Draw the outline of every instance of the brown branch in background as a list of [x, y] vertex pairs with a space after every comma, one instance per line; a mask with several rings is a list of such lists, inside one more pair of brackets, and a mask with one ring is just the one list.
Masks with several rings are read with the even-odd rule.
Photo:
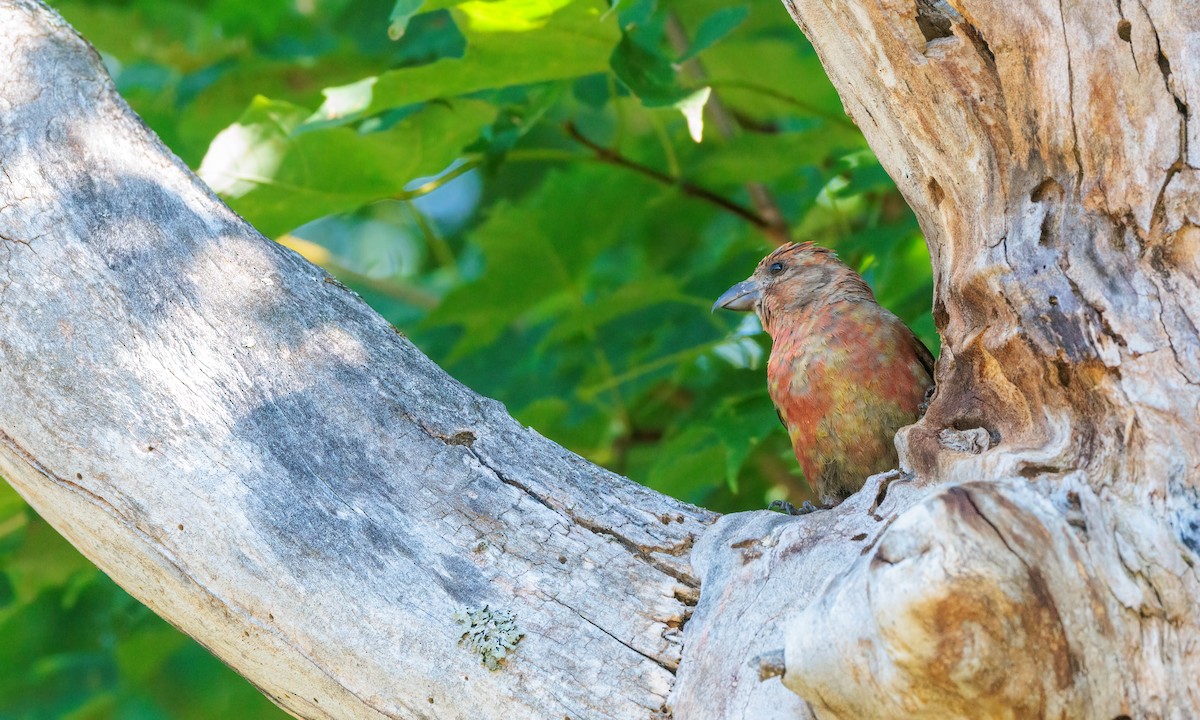
[[772, 227], [768, 220], [754, 211], [716, 193], [686, 180], [678, 179], [660, 171], [627, 158], [615, 149], [600, 145], [583, 135], [573, 122], [567, 122], [564, 127], [566, 133], [575, 141], [592, 151], [598, 160], [634, 171], [657, 182], [677, 188], [686, 195], [711, 203], [747, 221], [773, 239]]
[[[791, 235], [789, 226], [768, 188], [762, 183], [751, 182], [745, 185], [757, 213], [765, 222], [764, 233], [780, 246], [790, 241]], [[740, 133], [741, 129], [734, 117], [724, 105], [714, 90], [708, 100], [706, 108], [713, 123], [721, 137], [728, 139]], [[685, 28], [674, 12], [668, 12], [665, 28], [668, 40], [674, 51], [681, 55], [689, 49], [690, 43]], [[698, 58], [692, 58], [683, 64], [683, 69], [699, 84], [704, 84], [707, 73]]]

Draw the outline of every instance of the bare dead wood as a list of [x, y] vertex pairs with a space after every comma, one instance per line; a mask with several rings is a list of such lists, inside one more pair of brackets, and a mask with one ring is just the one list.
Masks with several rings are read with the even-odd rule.
[[[917, 213], [930, 244], [936, 278], [935, 319], [944, 339], [936, 395], [925, 418], [898, 438], [903, 460], [923, 480], [950, 484], [897, 518], [877, 544], [791, 621], [784, 681], [829, 717], [1191, 717], [1200, 713], [1198, 638], [1200, 519], [1198, 420], [1200, 353], [1196, 207], [1197, 127], [1188, 107], [1200, 97], [1200, 15], [1192, 3], [1031, 3], [784, 0], [820, 55], [851, 114]], [[990, 439], [967, 448], [944, 441], [979, 429]]]
[[[302, 717], [478, 717], [479, 707], [498, 717], [645, 718], [663, 707], [681, 655], [680, 630], [698, 593], [686, 552], [713, 514], [658, 495], [584, 461], [514, 422], [499, 404], [479, 397], [444, 374], [356, 296], [292, 252], [263, 238], [221, 203], [134, 116], [109, 83], [97, 55], [52, 12], [28, 0], [0, 1], [0, 464], [2, 473], [41, 514], [121, 585], [241, 672], [281, 706]], [[514, 617], [519, 642], [499, 671], [485, 668], [479, 650], [464, 645], [456, 611], [487, 609], [499, 618]]]
[[[135, 119], [104, 77], [97, 58], [56, 16], [31, 0], [0, 0], [0, 267], [0, 471], [66, 536], [137, 597], [199, 639], [291, 712], [307, 717], [506, 717], [644, 718], [661, 711], [680, 719], [830, 717], [1187, 717], [1200, 714], [1197, 619], [1200, 512], [1196, 483], [1200, 367], [1194, 122], [1197, 19], [1162, 1], [1129, 6], [796, 0], [788, 6], [813, 41], [852, 115], [919, 214], [935, 259], [937, 320], [944, 339], [938, 392], [925, 419], [899, 439], [910, 474], [881, 474], [836, 510], [796, 519], [758, 512], [717, 518], [608, 474], [514, 423], [499, 407], [455, 383], [327, 275], [255, 233], [222, 205]], [[497, 672], [461, 643], [454, 611], [487, 607], [525, 635]]]

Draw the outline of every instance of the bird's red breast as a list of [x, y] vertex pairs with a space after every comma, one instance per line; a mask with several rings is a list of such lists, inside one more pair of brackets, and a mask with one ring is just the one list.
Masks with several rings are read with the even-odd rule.
[[778, 318], [772, 330], [773, 345], [767, 371], [769, 391], [787, 429], [800, 467], [824, 503], [838, 502], [858, 489], [868, 476], [897, 467], [894, 437], [897, 430], [919, 419], [919, 407], [932, 381], [918, 349], [919, 342], [896, 316], [872, 301], [840, 301], [816, 308], [810, 312]]
[[928, 350], [894, 314], [879, 305], [864, 280], [828, 250], [808, 243], [785, 245], [766, 257], [748, 280], [729, 289], [715, 306], [755, 311], [773, 341], [767, 372], [769, 392], [789, 433], [796, 457], [810, 484], [826, 504], [836, 503], [859, 489], [869, 475], [895, 468], [898, 462], [894, 442], [896, 431], [920, 418], [920, 406], [933, 382], [933, 359]]

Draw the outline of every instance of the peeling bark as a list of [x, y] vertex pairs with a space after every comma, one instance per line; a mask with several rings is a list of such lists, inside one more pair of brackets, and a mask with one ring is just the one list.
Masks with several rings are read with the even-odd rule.
[[[784, 0], [813, 43], [851, 114], [917, 213], [935, 261], [935, 319], [943, 339], [936, 394], [924, 419], [897, 438], [903, 463], [925, 484], [942, 484], [888, 528], [875, 552], [858, 560], [792, 622], [784, 681], [829, 716], [1190, 717], [1200, 713], [1198, 638], [1200, 495], [1197, 491], [1200, 336], [1197, 331], [1196, 124], [1187, 108], [1200, 90], [1200, 14], [1190, 2], [1026, 3]], [[824, 619], [833, 641], [817, 641], [799, 628]], [[963, 444], [964, 432], [991, 442]]]
[[[1189, 4], [1122, 0], [1114, 6], [929, 0], [786, 0], [869, 141], [919, 215], [935, 263], [935, 318], [944, 341], [936, 394], [924, 419], [897, 438], [906, 471], [880, 475], [835, 510], [794, 518], [762, 512], [716, 517], [611, 475], [549, 442], [445, 375], [338, 282], [242, 223], [155, 139], [116, 95], [92, 49], [35, 0], [0, 0], [0, 289], [0, 472], [66, 537], [139, 599], [210, 648], [291, 713], [304, 717], [478, 717], [595, 718], [1190, 717], [1200, 715], [1198, 606], [1200, 347], [1200, 180], [1189, 104], [1196, 95], [1200, 21]], [[485, 669], [454, 613], [486, 607], [522, 636], [498, 670]]]

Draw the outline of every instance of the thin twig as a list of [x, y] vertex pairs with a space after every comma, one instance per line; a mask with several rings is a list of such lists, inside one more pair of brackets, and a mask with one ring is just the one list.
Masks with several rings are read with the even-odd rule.
[[458, 279], [458, 268], [456, 259], [449, 245], [421, 210], [411, 201], [402, 201], [405, 206], [421, 231], [431, 251], [438, 261], [454, 278]]
[[590, 150], [601, 161], [631, 170], [665, 185], [677, 188], [686, 195], [711, 203], [747, 221], [765, 233], [769, 233], [770, 225], [764, 218], [754, 211], [728, 199], [712, 191], [685, 180], [674, 178], [660, 171], [627, 158], [614, 149], [600, 145], [583, 135], [573, 122], [567, 122], [564, 127], [566, 133], [574, 140]]
[[463, 175], [475, 169], [481, 165], [481, 160], [465, 162], [411, 190], [403, 190], [393, 195], [392, 199], [403, 201], [409, 201], [424, 196], [437, 190]]
[[843, 126], [848, 129], [858, 132], [858, 127], [851, 119], [844, 115], [822, 109], [812, 104], [766, 86], [748, 81], [723, 79], [705, 81], [715, 91], [720, 88], [738, 89], [766, 96], [784, 103], [789, 104], [809, 114]]
[[[782, 245], [790, 241], [790, 229], [786, 220], [766, 185], [762, 183], [750, 182], [745, 185], [757, 213], [765, 222], [764, 232], [775, 242]], [[707, 103], [707, 109], [719, 134], [726, 139], [736, 136], [741, 130], [736, 120], [724, 105], [714, 90]], [[668, 11], [665, 28], [668, 40], [675, 52], [681, 55], [687, 51], [690, 45], [686, 30], [676, 14]], [[705, 84], [707, 74], [699, 58], [692, 58], [683, 64], [684, 70], [688, 72], [698, 84]]]

